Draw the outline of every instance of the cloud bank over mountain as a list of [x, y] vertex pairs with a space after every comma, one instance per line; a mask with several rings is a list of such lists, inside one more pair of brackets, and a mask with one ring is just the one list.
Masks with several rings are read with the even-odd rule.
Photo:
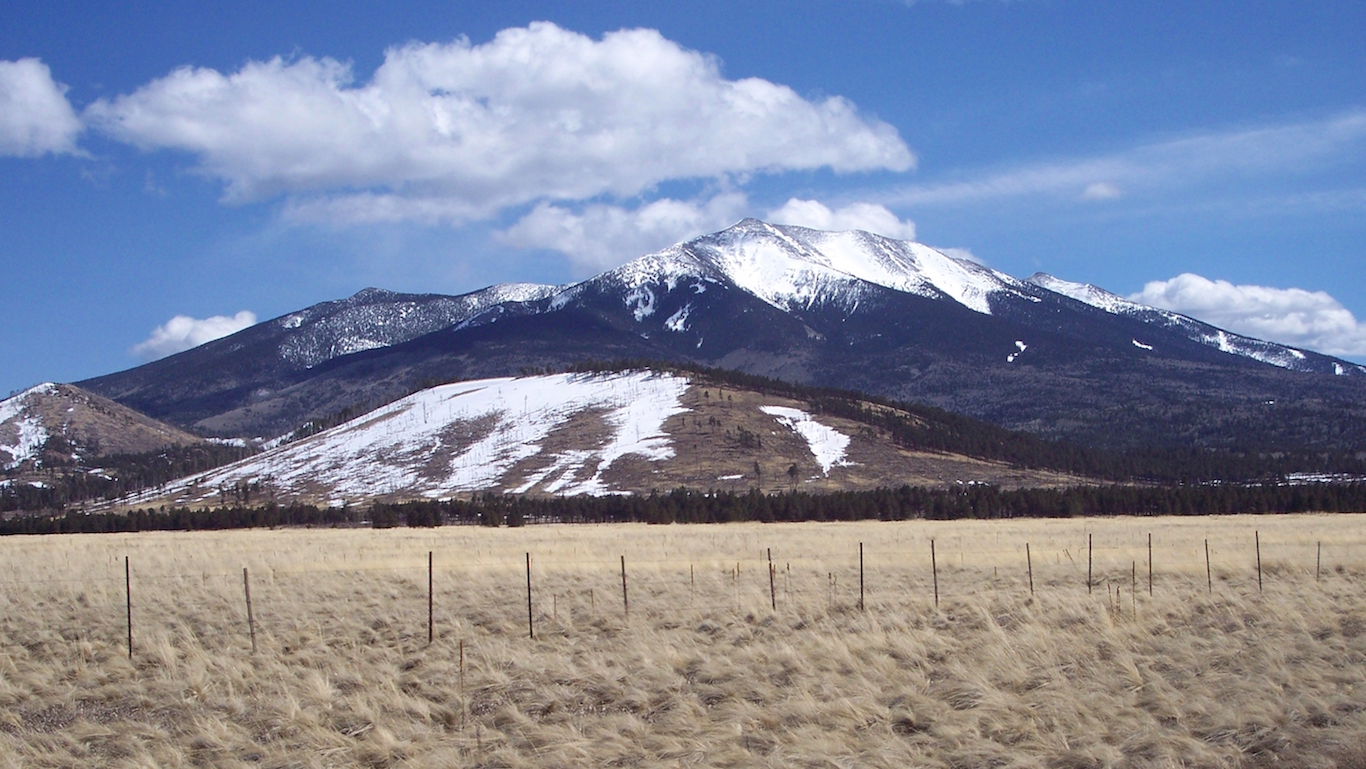
[[1128, 298], [1149, 305], [1182, 313], [1235, 332], [1334, 355], [1347, 356], [1366, 356], [1366, 327], [1337, 300], [1326, 292], [1291, 288], [1286, 289], [1255, 285], [1236, 285], [1224, 280], [1212, 280], [1190, 273], [1185, 273], [1168, 280], [1153, 281]]

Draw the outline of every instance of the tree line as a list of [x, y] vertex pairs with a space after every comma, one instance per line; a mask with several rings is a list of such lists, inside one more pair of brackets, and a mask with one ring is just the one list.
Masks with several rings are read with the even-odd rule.
[[1165, 486], [1161, 487], [1111, 486], [1008, 490], [984, 485], [931, 488], [904, 486], [894, 489], [816, 494], [798, 491], [778, 494], [705, 492], [680, 488], [665, 493], [631, 496], [532, 497], [519, 495], [477, 494], [468, 499], [373, 504], [367, 508], [324, 507], [302, 504], [233, 505], [207, 509], [173, 508], [140, 509], [125, 513], [86, 514], [71, 509], [60, 515], [29, 515], [0, 520], [0, 535], [18, 534], [126, 532], [168, 530], [211, 530], [289, 526], [431, 527], [445, 525], [519, 526], [531, 524], [640, 522], [657, 524], [688, 523], [987, 519], [1129, 515], [1274, 514], [1308, 512], [1366, 512], [1366, 483], [1343, 484]]

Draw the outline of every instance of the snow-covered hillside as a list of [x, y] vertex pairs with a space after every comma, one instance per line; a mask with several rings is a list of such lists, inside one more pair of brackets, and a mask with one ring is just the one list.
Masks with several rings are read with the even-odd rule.
[[53, 394], [57, 386], [52, 383], [44, 383], [31, 388], [0, 402], [0, 468], [7, 470], [12, 469], [27, 461], [35, 459], [49, 436], [41, 417], [31, 406], [34, 399], [39, 396]]
[[[388, 495], [441, 498], [460, 492], [501, 488], [524, 492], [536, 488], [547, 493], [602, 494], [612, 491], [602, 476], [617, 460], [632, 454], [653, 462], [673, 456], [673, 448], [662, 430], [665, 419], [684, 410], [679, 401], [689, 381], [674, 376], [635, 372], [605, 375], [559, 375], [479, 380], [439, 386], [412, 395], [335, 428], [176, 484], [170, 491], [186, 503], [212, 498], [221, 487], [258, 483], [283, 496], [311, 495], [338, 503], [351, 499]], [[568, 441], [563, 451], [554, 447], [556, 432], [572, 428], [578, 437], [589, 432], [597, 439]]]
[[[25, 464], [31, 471], [39, 460], [55, 460], [63, 464], [78, 463], [102, 454], [135, 454], [163, 449], [168, 446], [193, 444], [202, 440], [73, 385], [45, 383], [28, 389], [0, 402], [0, 470], [13, 470]], [[60, 454], [44, 457], [44, 450], [50, 438], [59, 438]]]

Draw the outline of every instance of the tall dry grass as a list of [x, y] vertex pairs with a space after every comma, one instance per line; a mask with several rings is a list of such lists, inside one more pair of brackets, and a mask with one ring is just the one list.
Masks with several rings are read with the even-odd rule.
[[[1290, 516], [1170, 519], [685, 526], [554, 526], [501, 529], [263, 531], [16, 538], [0, 541], [0, 766], [810, 766], [815, 767], [1366, 766], [1366, 516]], [[123, 556], [131, 561], [135, 657], [126, 658]], [[242, 588], [242, 567], [250, 569], [259, 651], [251, 653]], [[427, 645], [427, 551], [435, 552], [435, 644]], [[531, 552], [536, 640], [527, 639], [525, 552]], [[858, 610], [858, 543], [864, 543], [866, 611]], [[935, 539], [941, 605], [935, 607], [928, 549]], [[1147, 533], [1154, 534], [1154, 595], [1147, 596]], [[1252, 532], [1260, 530], [1264, 592], [1258, 592]], [[630, 616], [622, 610], [620, 555], [627, 558]], [[1086, 535], [1094, 541], [1092, 593], [1086, 587]], [[1203, 540], [1211, 541], [1213, 592], [1206, 584]], [[1028, 594], [1025, 542], [1033, 559], [1035, 596]], [[1317, 542], [1323, 542], [1322, 580], [1315, 581]], [[776, 566], [771, 600], [767, 550]]]

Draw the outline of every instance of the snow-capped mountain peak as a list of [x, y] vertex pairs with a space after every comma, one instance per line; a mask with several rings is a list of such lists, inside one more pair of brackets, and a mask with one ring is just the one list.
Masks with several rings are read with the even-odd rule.
[[982, 314], [991, 314], [990, 296], [1002, 292], [1026, 295], [1018, 280], [967, 260], [953, 258], [922, 244], [892, 239], [861, 231], [827, 232], [802, 227], [771, 224], [747, 218], [732, 227], [645, 256], [608, 273], [632, 289], [647, 283], [674, 285], [682, 278], [723, 279], [783, 310], [826, 302], [854, 306], [865, 283], [931, 298], [948, 298]]

